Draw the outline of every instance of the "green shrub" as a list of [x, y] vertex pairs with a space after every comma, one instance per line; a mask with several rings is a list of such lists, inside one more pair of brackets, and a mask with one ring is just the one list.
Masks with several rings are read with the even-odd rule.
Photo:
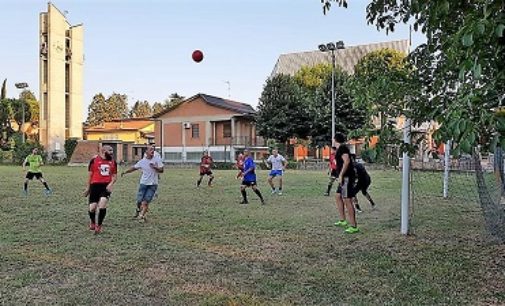
[[65, 141], [64, 148], [66, 157], [66, 161], [69, 161], [78, 143], [78, 140], [75, 138], [70, 138], [66, 140]]
[[33, 141], [29, 140], [23, 143], [20, 135], [14, 135], [13, 137], [15, 144], [13, 155], [13, 162], [17, 164], [21, 164], [27, 156], [31, 153], [34, 148], [39, 148], [39, 155], [41, 155], [45, 163], [47, 157], [47, 153], [45, 152], [44, 148], [40, 143]]
[[6, 151], [0, 150], [0, 162], [11, 163], [13, 160], [13, 151]]
[[368, 148], [361, 151], [361, 157], [365, 162], [369, 163], [373, 163], [377, 162], [377, 151], [371, 148]]

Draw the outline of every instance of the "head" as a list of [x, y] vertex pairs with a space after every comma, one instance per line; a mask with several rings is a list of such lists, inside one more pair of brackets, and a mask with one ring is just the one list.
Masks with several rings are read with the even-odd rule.
[[32, 150], [32, 154], [38, 154], [38, 148], [33, 148]]
[[337, 150], [337, 148], [333, 146], [332, 148], [331, 146], [331, 154], [335, 154]]
[[272, 152], [273, 156], [276, 157], [278, 156], [278, 150], [277, 149], [273, 149]]
[[101, 147], [101, 157], [108, 160], [112, 160], [113, 158], [113, 151], [112, 147], [108, 145], [105, 145]]
[[203, 152], [203, 156], [209, 156], [209, 154], [207, 150], [204, 150]]
[[249, 156], [250, 154], [250, 153], [249, 149], [244, 149], [243, 155], [245, 158]]
[[334, 140], [335, 140], [336, 145], [337, 149], [340, 145], [345, 143], [346, 142], [346, 138], [344, 134], [340, 133], [336, 133], [335, 136]]
[[153, 146], [148, 146], [145, 155], [147, 159], [152, 159], [154, 155], [155, 149]]
[[239, 160], [243, 159], [244, 155], [245, 154], [242, 153], [238, 154], [237, 160], [238, 159]]

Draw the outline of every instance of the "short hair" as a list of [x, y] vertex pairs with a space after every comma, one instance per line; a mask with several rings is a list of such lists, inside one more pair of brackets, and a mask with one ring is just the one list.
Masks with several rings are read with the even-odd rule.
[[345, 143], [346, 139], [346, 136], [344, 134], [340, 133], [336, 133], [334, 139], [337, 143]]

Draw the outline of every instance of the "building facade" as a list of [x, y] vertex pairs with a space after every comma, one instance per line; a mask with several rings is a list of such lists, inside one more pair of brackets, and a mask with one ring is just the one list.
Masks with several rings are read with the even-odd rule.
[[65, 15], [52, 4], [48, 2], [48, 11], [40, 14], [40, 28], [39, 32], [40, 38], [40, 73], [39, 77], [40, 83], [40, 116], [39, 139], [48, 152], [62, 151], [65, 140], [69, 138], [82, 138], [83, 100], [83, 64], [84, 60], [83, 45], [83, 36], [84, 32], [82, 24], [73, 26], [66, 20]]
[[234, 161], [237, 154], [247, 147], [252, 153], [255, 159], [259, 159], [268, 151], [264, 140], [256, 135], [256, 128], [254, 122], [255, 111], [250, 105], [205, 94], [198, 94], [187, 99], [175, 107], [166, 110], [154, 116], [156, 122], [155, 133], [155, 142], [160, 149], [165, 162], [199, 162], [203, 152], [207, 149], [215, 161], [229, 162]]

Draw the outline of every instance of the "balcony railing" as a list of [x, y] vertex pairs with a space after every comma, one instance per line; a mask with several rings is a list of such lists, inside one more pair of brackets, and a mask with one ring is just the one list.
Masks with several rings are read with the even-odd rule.
[[246, 136], [235, 136], [237, 137], [217, 138], [212, 138], [214, 137], [209, 138], [209, 145], [215, 145], [213, 146], [219, 145], [223, 145], [244, 146], [248, 147], [261, 146], [265, 146], [266, 142], [265, 141], [262, 137], [258, 136], [254, 137]]

